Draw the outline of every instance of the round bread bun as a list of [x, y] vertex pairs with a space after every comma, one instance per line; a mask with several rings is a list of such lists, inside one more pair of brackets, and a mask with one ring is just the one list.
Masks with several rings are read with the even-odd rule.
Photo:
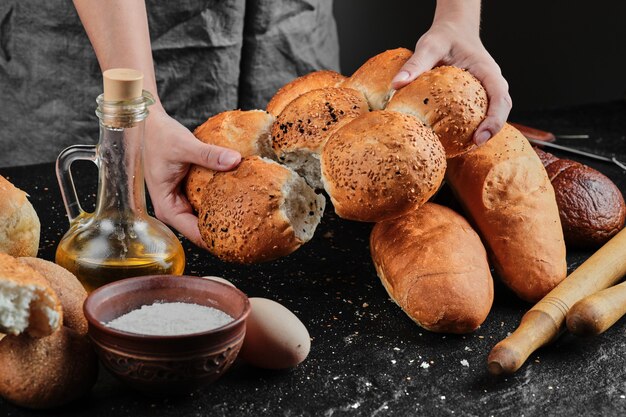
[[355, 89], [329, 87], [310, 91], [302, 95], [287, 105], [283, 111], [277, 118], [272, 127], [272, 146], [279, 161], [295, 170], [299, 174], [304, 177], [309, 185], [318, 189], [322, 188], [320, 176], [319, 155], [330, 134], [344, 123], [370, 110], [363, 95]]
[[445, 149], [447, 158], [455, 157], [472, 149], [476, 146], [473, 141], [473, 134], [486, 115], [488, 104], [487, 94], [481, 83], [467, 71], [456, 67], [448, 66], [440, 66], [424, 73], [411, 83], [396, 91], [385, 109], [410, 114], [417, 117], [434, 130]]
[[16, 187], [2, 176], [0, 174], [0, 252], [15, 256], [36, 256], [38, 251], [40, 235], [40, 222], [36, 212], [27, 198], [27, 194]]
[[330, 87], [335, 87], [347, 78], [335, 71], [325, 70], [320, 70], [308, 74], [295, 79], [282, 87], [277, 92], [269, 102], [266, 108], [267, 112], [277, 117], [289, 103], [301, 95], [315, 89]]
[[392, 80], [406, 62], [413, 54], [410, 50], [403, 48], [396, 48], [398, 49], [388, 50], [371, 58], [353, 73], [340, 87], [354, 88], [362, 92], [365, 96], [372, 110], [380, 110], [384, 108], [394, 90], [392, 89], [391, 84]]
[[52, 262], [37, 258], [29, 257], [18, 258], [18, 261], [29, 266], [41, 274], [45, 280], [49, 283], [59, 299], [63, 312], [63, 325], [70, 328], [80, 334], [84, 336], [87, 332], [87, 321], [83, 313], [83, 304], [88, 295], [85, 289], [78, 279], [70, 272], [64, 268]]
[[[194, 131], [194, 135], [204, 143], [229, 148], [237, 151], [244, 157], [254, 155], [259, 155], [264, 157], [275, 158], [271, 146], [270, 130], [274, 119], [272, 115], [262, 110], [252, 110], [248, 111], [234, 110], [220, 113], [210, 118]], [[200, 196], [213, 175], [214, 171], [197, 165], [192, 165], [186, 178], [185, 187], [186, 195], [194, 210], [199, 211], [200, 203]]]
[[199, 214], [199, 228], [203, 239], [211, 253], [225, 261], [243, 263], [253, 263], [272, 260], [290, 254], [311, 238], [322, 216], [325, 205], [325, 198], [317, 193], [299, 176], [292, 170], [271, 160], [254, 156], [244, 158], [237, 168], [232, 171], [216, 173], [208, 185], [208, 191], [203, 195], [202, 204]]
[[0, 396], [17, 405], [34, 409], [45, 409], [64, 405], [86, 394], [96, 382], [98, 371], [97, 358], [87, 338], [66, 327], [62, 328], [46, 338], [34, 339], [25, 335], [17, 336], [8, 336], [0, 341]]
[[323, 150], [321, 160], [322, 180], [326, 191], [330, 196], [336, 212], [341, 218], [369, 222], [377, 222], [397, 217], [416, 209], [428, 200], [437, 190], [443, 179], [446, 167], [445, 153], [434, 132], [415, 117], [396, 112], [384, 111], [375, 111], [365, 114], [349, 122], [339, 129], [331, 136]]

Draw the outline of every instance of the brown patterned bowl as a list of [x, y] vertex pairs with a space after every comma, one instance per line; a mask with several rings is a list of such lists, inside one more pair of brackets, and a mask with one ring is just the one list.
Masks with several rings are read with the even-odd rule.
[[[132, 387], [147, 393], [178, 393], [192, 390], [202, 385], [216, 380], [229, 368], [235, 359], [243, 342], [246, 328], [245, 321], [250, 309], [248, 298], [238, 289], [216, 281], [196, 277], [157, 275], [131, 278], [113, 282], [98, 289], [91, 293], [84, 304], [84, 311], [89, 325], [88, 332], [103, 365], [117, 377]], [[214, 330], [194, 334], [175, 336], [156, 336], [135, 334], [109, 328], [103, 324], [144, 305], [152, 304], [157, 301], [168, 302], [185, 302], [208, 306], [223, 310], [235, 320]]]

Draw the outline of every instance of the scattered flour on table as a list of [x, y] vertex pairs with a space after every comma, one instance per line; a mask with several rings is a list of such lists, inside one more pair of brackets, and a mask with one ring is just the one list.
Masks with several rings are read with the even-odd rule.
[[222, 326], [234, 320], [231, 316], [218, 309], [191, 303], [177, 302], [170, 303], [155, 303], [151, 305], [145, 305], [138, 309], [133, 310], [105, 324], [106, 326], [114, 329], [132, 333], [157, 336], [166, 336], [192, 334], [211, 330]]

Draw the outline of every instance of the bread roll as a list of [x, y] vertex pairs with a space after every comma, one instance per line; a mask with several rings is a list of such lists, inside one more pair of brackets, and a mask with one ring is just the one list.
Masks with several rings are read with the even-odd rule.
[[38, 216], [30, 202], [28, 201], [26, 193], [16, 187], [0, 175], [0, 252], [15, 256], [37, 256], [40, 236], [40, 224]]
[[370, 238], [370, 250], [377, 273], [389, 295], [412, 320], [429, 331], [452, 333], [468, 333], [479, 327], [487, 317], [493, 302], [493, 283], [485, 249], [479, 237], [464, 218], [448, 208], [432, 203], [426, 203], [420, 209], [398, 218], [377, 223], [373, 228]]
[[341, 218], [369, 222], [376, 222], [400, 216], [416, 209], [430, 198], [437, 190], [443, 179], [446, 167], [445, 153], [434, 132], [415, 117], [396, 112], [382, 111], [374, 111], [365, 114], [347, 123], [332, 135], [323, 149], [321, 161], [322, 178], [325, 190], [330, 196], [336, 212]]
[[545, 167], [554, 189], [565, 239], [567, 245], [586, 248], [600, 247], [623, 228], [626, 215], [626, 207], [622, 194], [617, 186], [607, 177], [598, 171], [592, 168], [575, 161], [566, 159], [560, 159], [535, 147], [537, 153]]
[[229, 262], [252, 263], [272, 260], [290, 254], [311, 239], [323, 213], [325, 202], [323, 195], [318, 195], [292, 170], [273, 161], [255, 156], [244, 158], [238, 167], [232, 171], [216, 173], [208, 185], [209, 192], [203, 194], [199, 218], [199, 227], [203, 240], [207, 244], [209, 251], [221, 259]]
[[497, 274], [520, 298], [533, 303], [540, 299], [565, 278], [567, 270], [564, 241], [554, 191], [544, 168], [528, 141], [518, 130], [507, 124], [501, 131], [485, 144], [461, 156], [448, 160], [448, 169], [446, 177], [453, 190], [473, 220], [488, 248]]
[[21, 263], [16, 259], [8, 255], [0, 253], [0, 333], [16, 335], [26, 331], [33, 337], [41, 337], [51, 334], [62, 326], [62, 308], [58, 298], [48, 282], [36, 271], [29, 266]]
[[86, 394], [96, 382], [98, 371], [97, 358], [87, 338], [66, 327], [62, 328], [51, 335], [40, 339], [34, 339], [25, 335], [5, 337], [0, 343], [0, 396], [17, 405], [34, 409], [44, 409], [64, 405]]
[[328, 87], [314, 90], [306, 93], [289, 103], [277, 118], [272, 128], [272, 146], [280, 162], [292, 168], [299, 174], [304, 177], [310, 186], [318, 189], [322, 189], [319, 160], [321, 150], [331, 133], [346, 122], [369, 111], [368, 104], [361, 93], [352, 89]]
[[63, 325], [70, 328], [80, 334], [85, 336], [88, 327], [86, 319], [83, 312], [83, 304], [87, 297], [87, 293], [85, 289], [78, 279], [70, 272], [64, 268], [52, 262], [37, 258], [27, 257], [18, 259], [19, 262], [27, 265], [40, 273], [43, 277], [50, 285], [59, 299], [63, 312]]
[[427, 125], [433, 128], [443, 145], [449, 159], [476, 147], [473, 141], [473, 134], [486, 115], [488, 104], [487, 94], [481, 83], [467, 71], [451, 66], [441, 66], [421, 74], [418, 78], [395, 93], [385, 109], [402, 112], [416, 116]]
[[289, 103], [303, 94], [316, 89], [328, 87], [334, 87], [347, 78], [335, 71], [323, 70], [319, 70], [308, 74], [295, 79], [282, 87], [278, 91], [269, 102], [266, 108], [267, 112], [277, 117]]
[[372, 110], [380, 110], [385, 108], [386, 104], [394, 90], [391, 87], [391, 82], [407, 60], [412, 56], [412, 52], [404, 48], [396, 48], [398, 49], [388, 50], [371, 58], [355, 71], [354, 74], [341, 84], [342, 87], [353, 88], [362, 92], [365, 96]]
[[[274, 154], [271, 147], [270, 129], [274, 120], [273, 116], [262, 110], [254, 110], [246, 111], [235, 110], [224, 112], [211, 117], [194, 131], [194, 135], [204, 143], [229, 148], [237, 151], [243, 156], [257, 155], [274, 158]], [[186, 179], [185, 186], [186, 195], [194, 210], [199, 211], [200, 197], [215, 171], [192, 164]]]

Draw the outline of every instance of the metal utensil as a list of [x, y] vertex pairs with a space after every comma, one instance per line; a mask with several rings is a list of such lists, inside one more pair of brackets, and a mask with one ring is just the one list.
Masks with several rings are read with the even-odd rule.
[[609, 157], [588, 152], [577, 149], [571, 148], [549, 142], [528, 138], [527, 138], [531, 143], [540, 146], [544, 146], [549, 148], [556, 149], [567, 152], [606, 162], [612, 162], [626, 172], [626, 164], [618, 160], [614, 157]]

